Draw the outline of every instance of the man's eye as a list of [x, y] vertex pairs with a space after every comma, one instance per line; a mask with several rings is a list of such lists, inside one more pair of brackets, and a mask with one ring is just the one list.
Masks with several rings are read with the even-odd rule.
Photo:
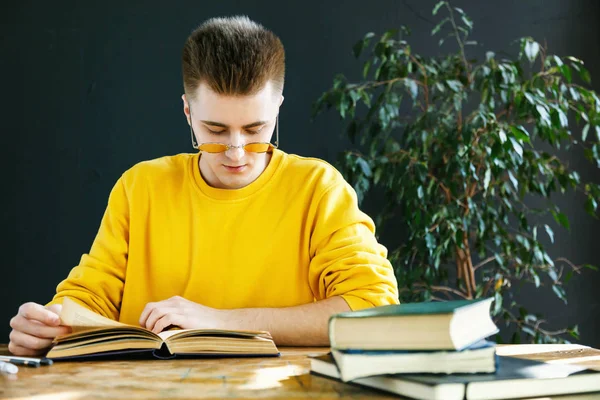
[[209, 133], [217, 135], [222, 133], [226, 131], [224, 130], [218, 131], [214, 131], [210, 129], [207, 128], [207, 129], [209, 132]]
[[247, 130], [247, 133], [253, 135], [261, 133], [261, 132], [264, 128], [264, 126], [262, 126], [258, 129], [252, 130]]

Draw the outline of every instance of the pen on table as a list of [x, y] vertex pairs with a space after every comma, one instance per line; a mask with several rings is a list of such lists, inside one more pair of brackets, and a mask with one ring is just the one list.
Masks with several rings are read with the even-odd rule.
[[0, 361], [0, 373], [16, 374], [18, 371], [18, 367], [15, 365], [8, 362], [2, 361]]
[[6, 356], [0, 355], [0, 361], [3, 361], [19, 365], [22, 365], [30, 367], [34, 367], [36, 368], [42, 365], [52, 365], [52, 360], [45, 358], [22, 357], [14, 356]]

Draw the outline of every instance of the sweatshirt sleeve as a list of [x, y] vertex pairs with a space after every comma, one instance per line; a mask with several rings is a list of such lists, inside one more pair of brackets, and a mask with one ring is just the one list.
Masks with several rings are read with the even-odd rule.
[[79, 264], [71, 270], [67, 278], [57, 286], [57, 292], [50, 304], [62, 303], [64, 297], [68, 297], [99, 314], [118, 321], [128, 256], [129, 228], [129, 206], [122, 176], [112, 189], [108, 202], [99, 230], [89, 253], [82, 256]]
[[371, 218], [359, 210], [355, 192], [348, 183], [342, 180], [329, 187], [318, 201], [312, 228], [310, 251], [311, 260], [309, 271], [309, 282], [316, 299], [318, 300], [341, 295], [353, 310], [398, 303], [398, 293], [397, 282], [391, 265], [387, 258], [387, 249], [376, 241], [374, 224]]

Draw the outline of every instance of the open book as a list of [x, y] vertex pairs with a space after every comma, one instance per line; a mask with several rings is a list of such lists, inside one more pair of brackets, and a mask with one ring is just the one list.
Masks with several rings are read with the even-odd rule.
[[279, 352], [269, 332], [211, 329], [185, 329], [169, 330], [156, 334], [149, 330], [138, 326], [129, 325], [106, 318], [89, 310], [70, 299], [65, 297], [60, 317], [63, 325], [72, 326], [72, 333], [54, 338], [52, 347], [46, 357], [53, 359], [88, 357], [94, 355], [121, 354], [146, 351], [151, 352], [159, 359], [176, 355], [232, 356], [278, 356]]

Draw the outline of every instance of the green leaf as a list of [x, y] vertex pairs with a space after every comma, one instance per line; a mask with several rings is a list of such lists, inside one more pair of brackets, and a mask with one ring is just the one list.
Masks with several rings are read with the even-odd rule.
[[457, 80], [447, 80], [446, 83], [450, 88], [452, 90], [455, 92], [459, 92], [462, 88], [463, 86], [461, 82]]
[[523, 332], [533, 337], [535, 337], [536, 336], [535, 331], [531, 328], [526, 326], [522, 326], [521, 329]]
[[462, 20], [465, 25], [470, 29], [474, 28], [473, 27], [473, 23], [469, 17], [467, 15], [463, 14], [461, 17]]
[[534, 41], [530, 40], [529, 39], [526, 43], [525, 48], [525, 53], [530, 62], [533, 63], [535, 60], [539, 52], [540, 47], [538, 43]]
[[576, 339], [579, 340], [580, 338], [579, 328], [577, 324], [570, 329], [569, 330], [569, 334]]
[[435, 6], [433, 9], [432, 14], [432, 15], [436, 15], [440, 8], [446, 4], [448, 2], [446, 1], [439, 1]]
[[523, 149], [521, 145], [513, 138], [511, 136], [510, 140], [513, 148], [516, 153], [521, 157], [523, 156]]
[[399, 30], [394, 28], [387, 31], [381, 36], [380, 41], [380, 42], [384, 42], [386, 41], [397, 34]]
[[564, 303], [567, 304], [566, 292], [562, 286], [554, 285], [553, 284], [552, 288], [554, 292], [559, 299], [563, 300]]
[[435, 248], [436, 246], [435, 240], [434, 236], [430, 233], [427, 233], [425, 236], [426, 244], [427, 248], [431, 250]]
[[566, 115], [562, 110], [558, 109], [557, 112], [558, 113], [561, 126], [561, 127], [565, 128], [568, 127], [568, 119]]
[[372, 176], [372, 172], [370, 167], [367, 161], [360, 157], [359, 156], [356, 160], [357, 163], [361, 169], [363, 173], [366, 177], [370, 177]]
[[508, 174], [510, 179], [514, 187], [518, 190], [519, 187], [518, 182], [518, 181], [515, 176], [514, 176], [510, 170], [509, 169]]
[[484, 182], [484, 186], [485, 190], [487, 190], [489, 186], [491, 179], [491, 170], [488, 168], [485, 173]]
[[500, 139], [501, 143], [505, 143], [507, 141], [507, 137], [505, 131], [502, 129], [500, 129], [499, 134]]
[[544, 126], [550, 126], [551, 124], [550, 116], [547, 109], [545, 105], [536, 105], [536, 110], [540, 116]]
[[571, 270], [565, 274], [564, 280], [563, 278], [565, 284], [566, 284], [572, 279], [573, 275], [573, 271]]
[[554, 233], [552, 229], [551, 229], [549, 225], [545, 224], [544, 226], [547, 233], [552, 243], [554, 243]]
[[362, 52], [365, 47], [367, 47], [370, 41], [375, 35], [373, 32], [370, 32], [365, 35], [363, 39], [357, 42], [353, 47], [353, 52], [355, 57], [358, 58]]
[[370, 59], [366, 61], [363, 68], [363, 78], [367, 78], [370, 68], [372, 64], [372, 60]]
[[582, 65], [585, 63], [581, 60], [572, 56], [567, 56], [566, 58], [571, 61], [577, 64]]
[[572, 75], [571, 68], [566, 64], [564, 64], [560, 69], [567, 82], [570, 83], [572, 82]]
[[348, 136], [351, 142], [354, 143], [355, 143], [356, 139], [356, 136], [358, 132], [358, 124], [356, 120], [352, 120], [349, 125], [347, 130]]
[[495, 292], [494, 297], [494, 309], [492, 313], [494, 315], [498, 315], [502, 309], [503, 299], [503, 297], [501, 293], [499, 292]]
[[424, 193], [423, 186], [419, 186], [417, 191], [417, 195], [419, 199], [423, 199], [424, 195]]
[[591, 78], [590, 74], [588, 70], [581, 66], [579, 68], [579, 73], [580, 77], [585, 83], [590, 84], [591, 84]]
[[433, 36], [437, 34], [441, 29], [445, 23], [449, 21], [449, 18], [445, 18], [437, 24], [432, 30], [431, 32], [431, 36]]
[[370, 94], [363, 90], [361, 90], [360, 93], [362, 99], [366, 107], [370, 108], [371, 106], [371, 96]]
[[374, 184], [378, 184], [380, 180], [383, 173], [383, 169], [382, 168], [378, 168], [375, 170], [374, 177]]
[[406, 87], [409, 91], [413, 100], [413, 101], [417, 99], [418, 93], [418, 86], [415, 80], [407, 78], [404, 82]]
[[578, 92], [573, 86], [569, 87], [569, 92], [574, 101], [576, 101], [576, 102], [580, 100], [580, 96]]
[[520, 333], [516, 331], [512, 334], [510, 342], [512, 344], [520, 344], [521, 342], [521, 340]]
[[588, 197], [585, 204], [585, 209], [588, 214], [592, 216], [596, 216], [597, 203], [595, 199], [591, 196], [588, 196]]
[[[537, 289], [538, 288], [541, 286], [541, 282], [539, 277], [536, 272], [535, 274], [533, 274], [534, 282], [535, 285]], [[531, 272], [533, 273], [533, 271]]]
[[590, 128], [590, 124], [586, 124], [582, 130], [582, 142], [585, 142]]
[[556, 212], [558, 211], [551, 210], [551, 212], [556, 222], [558, 223], [568, 230], [570, 230], [570, 224], [567, 216], [561, 212]]
[[[556, 65], [556, 66], [560, 67], [564, 64], [560, 57], [559, 57], [555, 55], [551, 57], [554, 61]], [[550, 60], [550, 58], [547, 59]]]
[[530, 143], [530, 139], [528, 131], [522, 126], [514, 127], [516, 126], [510, 126], [511, 130], [516, 139], [523, 142]]
[[599, 271], [598, 267], [588, 264], [586, 264], [581, 267], [585, 268], [590, 269], [594, 271]]

